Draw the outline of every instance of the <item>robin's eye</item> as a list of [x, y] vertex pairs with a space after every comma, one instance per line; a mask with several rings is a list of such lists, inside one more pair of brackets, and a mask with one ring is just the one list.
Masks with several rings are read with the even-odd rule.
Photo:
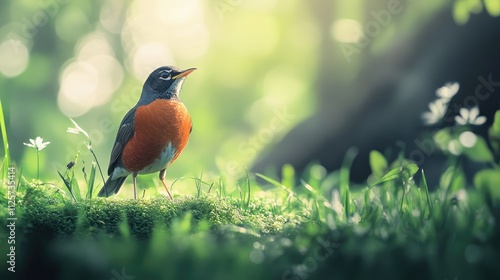
[[166, 80], [170, 80], [171, 78], [171, 74], [166, 72], [162, 72], [160, 75], [160, 79]]

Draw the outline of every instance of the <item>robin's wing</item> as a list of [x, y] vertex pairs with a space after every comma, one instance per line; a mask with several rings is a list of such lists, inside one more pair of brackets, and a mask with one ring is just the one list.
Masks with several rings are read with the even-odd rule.
[[120, 125], [112, 151], [109, 165], [108, 170], [108, 175], [111, 175], [113, 173], [114, 169], [119, 161], [121, 155], [127, 142], [131, 139], [134, 133], [134, 118], [136, 107], [133, 107], [124, 117]]

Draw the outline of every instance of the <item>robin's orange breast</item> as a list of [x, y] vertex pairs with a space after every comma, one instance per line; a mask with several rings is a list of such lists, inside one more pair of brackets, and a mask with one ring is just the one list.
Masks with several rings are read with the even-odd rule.
[[149, 104], [137, 107], [134, 119], [134, 135], [125, 146], [122, 155], [122, 161], [125, 168], [131, 172], [144, 173], [150, 173], [159, 171], [165, 168], [177, 158], [187, 144], [191, 128], [191, 119], [188, 110], [181, 101], [173, 100], [157, 99]]

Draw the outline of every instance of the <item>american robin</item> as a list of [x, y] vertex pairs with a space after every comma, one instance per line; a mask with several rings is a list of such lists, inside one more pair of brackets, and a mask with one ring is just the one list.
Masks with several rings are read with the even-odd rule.
[[138, 174], [146, 174], [159, 172], [159, 178], [163, 184], [170, 198], [173, 199], [164, 180], [167, 167], [175, 161], [186, 145], [192, 129], [192, 122], [189, 112], [179, 98], [181, 87], [186, 77], [197, 68], [192, 68], [182, 71], [176, 67], [166, 66], [154, 70], [149, 76], [144, 84], [139, 101], [124, 117], [120, 125], [112, 151], [108, 171], [109, 177], [97, 196], [107, 197], [118, 193], [128, 175], [132, 174], [134, 189], [134, 200], [136, 196], [136, 178]]

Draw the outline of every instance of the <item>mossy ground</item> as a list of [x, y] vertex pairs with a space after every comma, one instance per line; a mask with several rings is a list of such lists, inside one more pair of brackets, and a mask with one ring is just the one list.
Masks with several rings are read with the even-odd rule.
[[[421, 187], [410, 181], [409, 190], [404, 194], [398, 183], [391, 181], [376, 188], [367, 188], [349, 192], [352, 202], [347, 210], [340, 201], [348, 194], [334, 188], [331, 202], [314, 191], [298, 188], [296, 192], [284, 191], [282, 197], [275, 200], [249, 199], [209, 194], [203, 194], [197, 197], [179, 195], [173, 202], [164, 196], [136, 200], [115, 198], [108, 199], [96, 198], [77, 201], [62, 199], [45, 187], [25, 186], [19, 197], [16, 216], [16, 268], [15, 279], [31, 279], [40, 275], [51, 275], [52, 279], [313, 279], [487, 279], [500, 272], [500, 232], [498, 224], [500, 205], [497, 201], [485, 201], [488, 197], [473, 189], [459, 193], [438, 189], [426, 198]], [[11, 279], [14, 275], [4, 269], [1, 274], [7, 276]], [[5, 225], [7, 213], [3, 211], [0, 219]], [[2, 242], [0, 249], [7, 252], [6, 242]], [[5, 238], [9, 231], [2, 229], [0, 235]], [[2, 264], [8, 260], [5, 254], [0, 257]], [[321, 183], [314, 188], [321, 190]]]

